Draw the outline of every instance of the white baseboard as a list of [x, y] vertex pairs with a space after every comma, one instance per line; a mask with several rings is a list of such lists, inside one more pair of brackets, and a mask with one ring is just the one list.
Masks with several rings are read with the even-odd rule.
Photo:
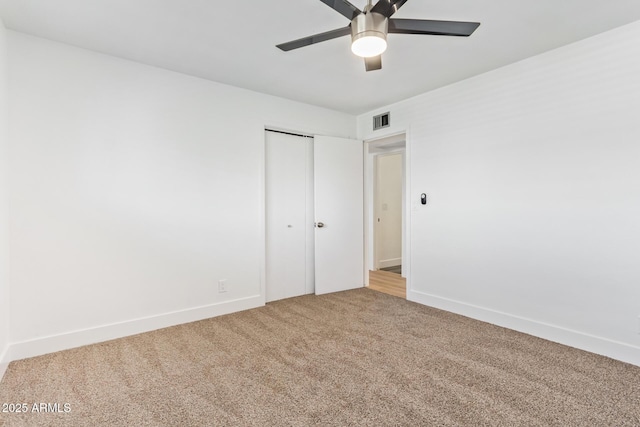
[[129, 336], [164, 328], [259, 307], [264, 305], [264, 299], [259, 295], [229, 301], [148, 317], [81, 330], [20, 342], [11, 343], [4, 359], [0, 359], [7, 362], [41, 355], [82, 346]]
[[640, 366], [640, 347], [604, 338], [514, 315], [429, 294], [416, 291], [407, 290], [407, 300], [415, 302], [507, 328], [565, 345], [605, 356], [628, 363]]
[[402, 258], [392, 258], [394, 259], [379, 260], [378, 263], [378, 268], [385, 268], [397, 266], [402, 264]]

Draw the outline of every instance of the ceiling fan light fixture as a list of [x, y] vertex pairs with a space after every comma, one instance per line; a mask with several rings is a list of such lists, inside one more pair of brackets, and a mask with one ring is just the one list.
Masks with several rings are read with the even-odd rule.
[[387, 36], [389, 32], [396, 34], [409, 34], [469, 37], [481, 23], [474, 22], [409, 19], [397, 19], [391, 17], [409, 0], [377, 0], [375, 5], [372, 4], [373, 0], [367, 0], [366, 6], [361, 10], [350, 3], [350, 0], [319, 0], [346, 18], [350, 20], [350, 25], [277, 45], [275, 46], [284, 52], [348, 35], [352, 36], [351, 50], [356, 55], [364, 58], [364, 64], [367, 72], [382, 69], [382, 53], [387, 49]]
[[387, 47], [387, 43], [385, 39], [376, 35], [371, 36], [363, 36], [355, 40], [353, 40], [351, 48], [352, 52], [356, 55], [365, 58], [377, 56], [381, 54], [385, 51]]
[[387, 46], [386, 38], [388, 29], [388, 20], [385, 16], [372, 12], [367, 13], [363, 13], [354, 18], [351, 23], [352, 37], [352, 42], [351, 49], [354, 54], [361, 57], [371, 57], [378, 56], [386, 50]]

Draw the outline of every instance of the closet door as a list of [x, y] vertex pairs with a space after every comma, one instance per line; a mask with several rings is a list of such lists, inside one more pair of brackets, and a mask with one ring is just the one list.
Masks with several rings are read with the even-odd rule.
[[266, 193], [266, 302], [302, 295], [313, 292], [313, 204], [312, 138], [284, 134], [266, 131]]
[[363, 176], [363, 141], [322, 136], [314, 136], [314, 178], [316, 231], [315, 236], [315, 294], [322, 294], [364, 287], [364, 243]]

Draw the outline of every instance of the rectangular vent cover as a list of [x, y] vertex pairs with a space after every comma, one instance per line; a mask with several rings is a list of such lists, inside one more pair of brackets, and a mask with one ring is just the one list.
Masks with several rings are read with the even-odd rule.
[[390, 126], [390, 112], [387, 112], [373, 117], [373, 130], [376, 130]]

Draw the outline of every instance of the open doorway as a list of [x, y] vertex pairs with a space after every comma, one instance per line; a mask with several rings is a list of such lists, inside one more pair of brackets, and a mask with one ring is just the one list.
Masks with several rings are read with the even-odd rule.
[[374, 184], [373, 199], [374, 221], [374, 269], [400, 274], [402, 273], [402, 222], [403, 166], [403, 153], [394, 151], [389, 153], [379, 153], [374, 156]]
[[366, 177], [367, 237], [367, 260], [366, 264], [367, 284], [370, 289], [401, 297], [406, 299], [406, 280], [408, 273], [407, 233], [406, 220], [407, 213], [406, 204], [407, 177], [406, 168], [406, 138], [405, 133], [393, 136], [366, 142]]

